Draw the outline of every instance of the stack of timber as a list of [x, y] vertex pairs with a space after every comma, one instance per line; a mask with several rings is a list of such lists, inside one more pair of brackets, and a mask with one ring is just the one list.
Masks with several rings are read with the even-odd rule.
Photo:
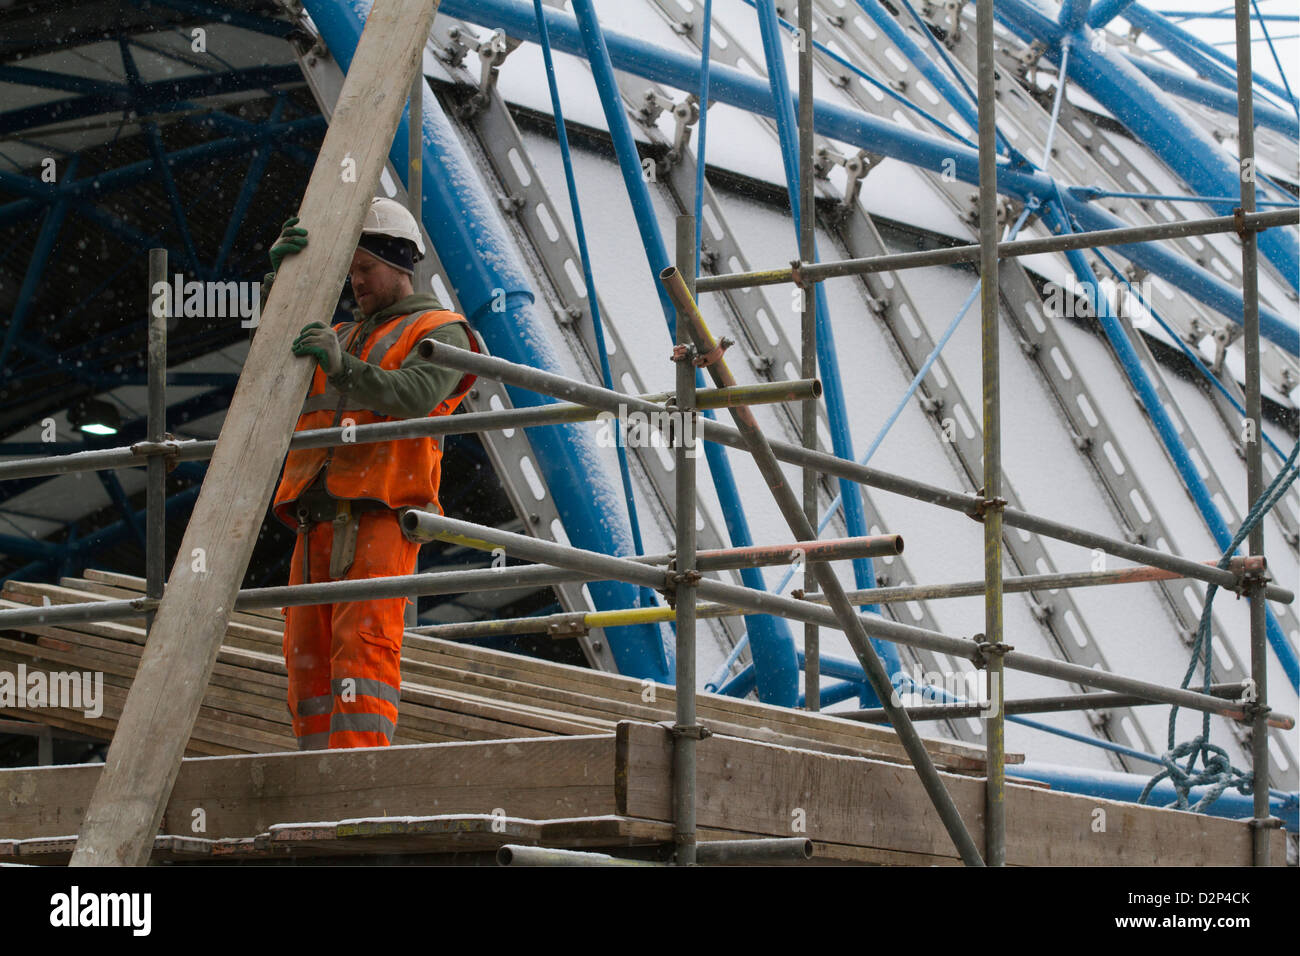
[[[403, 642], [401, 699], [395, 744], [490, 740], [561, 735], [611, 734], [619, 721], [673, 722], [675, 688], [630, 678], [407, 633]], [[282, 657], [283, 617], [271, 609], [233, 613], [187, 752], [189, 756], [279, 752], [295, 749], [286, 704], [286, 680]], [[13, 711], [13, 715], [107, 740], [111, 738], [137, 666], [145, 638], [143, 619], [35, 625], [0, 632], [0, 670], [92, 671], [104, 673], [103, 714], [95, 720], [78, 711], [43, 707]], [[716, 695], [699, 695], [698, 719], [716, 734], [808, 750], [909, 763], [891, 729]], [[84, 578], [64, 578], [59, 586], [11, 581], [5, 584], [0, 605], [13, 607], [141, 597], [144, 579], [90, 569]], [[939, 769], [983, 776], [984, 751], [958, 742], [932, 738], [926, 744]], [[1009, 754], [1009, 763], [1023, 762], [1023, 755]]]

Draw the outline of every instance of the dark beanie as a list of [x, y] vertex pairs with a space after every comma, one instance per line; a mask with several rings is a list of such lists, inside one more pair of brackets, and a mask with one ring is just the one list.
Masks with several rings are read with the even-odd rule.
[[362, 234], [357, 246], [389, 265], [412, 275], [416, 249], [414, 244], [406, 239], [374, 234]]

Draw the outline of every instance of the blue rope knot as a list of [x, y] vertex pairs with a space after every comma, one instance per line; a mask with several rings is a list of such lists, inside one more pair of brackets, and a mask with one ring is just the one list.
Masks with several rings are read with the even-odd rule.
[[[1206, 810], [1230, 785], [1246, 796], [1253, 793], [1254, 773], [1234, 769], [1225, 750], [1210, 743], [1210, 713], [1202, 713], [1202, 733], [1186, 743], [1175, 744], [1175, 725], [1179, 706], [1171, 707], [1168, 728], [1168, 749], [1161, 760], [1165, 768], [1147, 783], [1137, 802], [1144, 804], [1157, 783], [1169, 777], [1177, 793], [1177, 800], [1168, 806], [1189, 810], [1188, 796], [1192, 786], [1209, 786], [1205, 794], [1191, 809], [1194, 813]], [[1297, 442], [1281, 469], [1250, 509], [1233, 539], [1217, 563], [1217, 568], [1227, 569], [1237, 548], [1300, 475], [1297, 460], [1300, 456], [1300, 442]], [[1189, 664], [1179, 687], [1188, 688], [1197, 665], [1201, 662], [1203, 677], [1202, 693], [1210, 694], [1212, 663], [1212, 608], [1218, 585], [1209, 584]], [[1188, 756], [1186, 770], [1177, 764], [1177, 758]], [[1198, 756], [1203, 760], [1204, 770], [1194, 771]]]
[[[1148, 782], [1139, 798], [1139, 803], [1145, 804], [1154, 788], [1162, 779], [1169, 778], [1177, 795], [1176, 800], [1167, 806], [1199, 813], [1209, 807], [1230, 787], [1247, 796], [1253, 793], [1254, 771], [1243, 771], [1233, 767], [1229, 756], [1224, 749], [1211, 743], [1203, 736], [1198, 735], [1191, 740], [1178, 745], [1162, 754], [1161, 761], [1165, 768]], [[1195, 805], [1188, 804], [1192, 787], [1205, 787], [1209, 788]], [[1185, 767], [1179, 765], [1178, 760], [1184, 757], [1189, 758]], [[1199, 756], [1203, 767], [1198, 770], [1194, 767]]]

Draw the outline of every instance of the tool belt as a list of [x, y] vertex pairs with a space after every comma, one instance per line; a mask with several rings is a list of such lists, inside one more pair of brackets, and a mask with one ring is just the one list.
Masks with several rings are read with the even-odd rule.
[[334, 524], [329, 573], [330, 580], [339, 580], [347, 574], [354, 562], [360, 515], [366, 511], [389, 510], [383, 502], [366, 499], [336, 499], [321, 496], [301, 499], [294, 505], [298, 521], [297, 533], [302, 537], [303, 583], [311, 582], [309, 542], [306, 537], [315, 524], [325, 522]]

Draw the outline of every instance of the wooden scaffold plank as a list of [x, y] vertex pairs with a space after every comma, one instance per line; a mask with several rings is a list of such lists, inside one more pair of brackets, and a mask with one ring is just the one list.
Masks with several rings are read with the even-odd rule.
[[154, 627], [79, 834], [72, 865], [145, 865], [227, 628], [228, 621], [315, 366], [309, 359], [289, 359], [291, 341], [307, 318], [331, 315], [391, 143], [438, 3], [431, 0], [375, 0], [298, 213], [313, 240], [302, 252], [285, 260], [270, 294], [154, 622]]

